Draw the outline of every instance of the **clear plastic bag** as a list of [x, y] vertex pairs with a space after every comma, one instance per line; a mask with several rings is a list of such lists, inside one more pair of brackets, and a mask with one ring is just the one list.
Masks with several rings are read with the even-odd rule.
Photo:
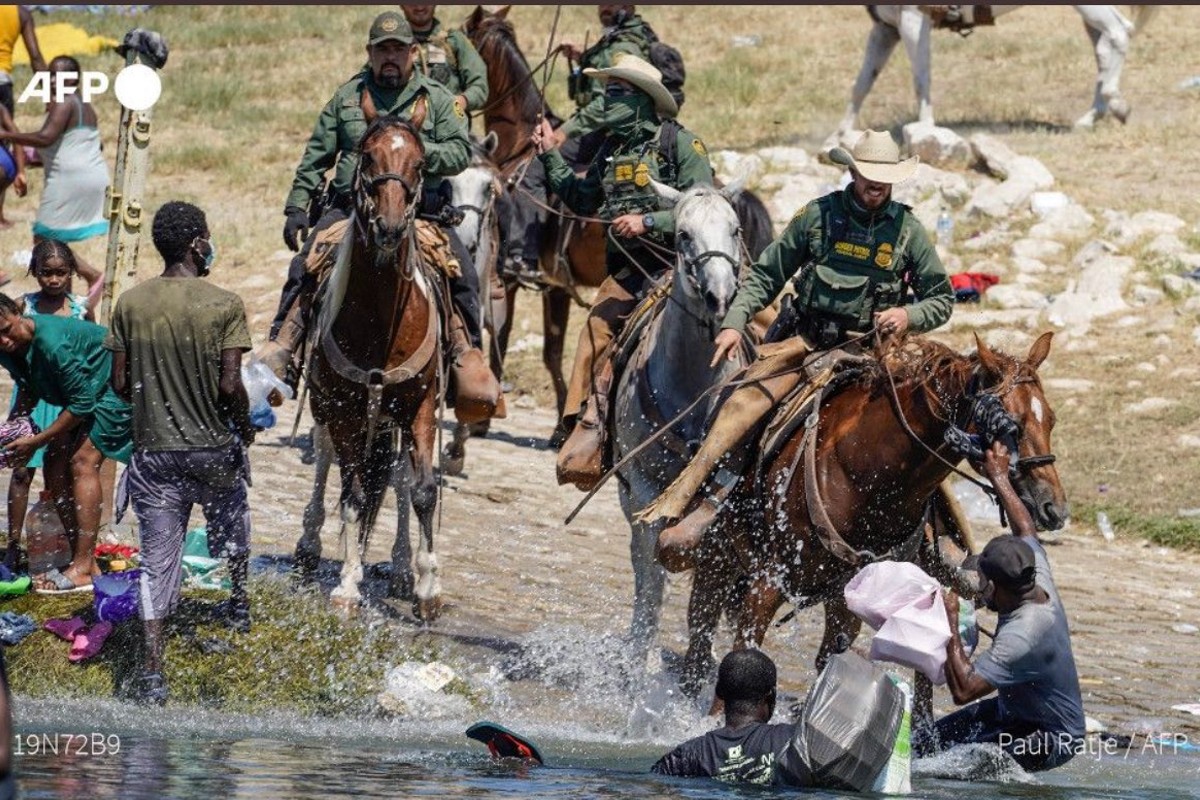
[[251, 424], [263, 429], [273, 427], [277, 421], [272, 406], [272, 393], [277, 391], [282, 399], [292, 399], [294, 393], [288, 385], [277, 377], [266, 364], [252, 356], [246, 365], [241, 368], [241, 375], [249, 400]]

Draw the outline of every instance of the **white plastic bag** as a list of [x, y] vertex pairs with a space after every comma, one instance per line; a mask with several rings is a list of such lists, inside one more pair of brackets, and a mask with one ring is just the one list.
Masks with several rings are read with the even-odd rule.
[[873, 660], [886, 660], [920, 671], [936, 685], [945, 684], [946, 649], [951, 633], [940, 589], [935, 587], [917, 600], [896, 611], [880, 628], [873, 639], [870, 655]]
[[273, 390], [277, 390], [286, 399], [290, 399], [294, 396], [291, 387], [279, 379], [266, 364], [252, 356], [246, 365], [241, 367], [241, 377], [249, 398], [250, 416], [252, 423], [261, 428], [269, 428], [275, 424], [275, 416], [268, 398]]
[[929, 593], [938, 586], [937, 582], [916, 565], [910, 562], [880, 561], [868, 565], [858, 572], [845, 587], [844, 595], [848, 609], [873, 628], [877, 630], [897, 611]]
[[889, 672], [888, 676], [904, 693], [904, 709], [900, 727], [898, 731], [890, 759], [878, 776], [872, 789], [873, 792], [890, 795], [908, 795], [912, 793], [911, 778], [911, 720], [913, 689], [906, 679], [895, 673]]

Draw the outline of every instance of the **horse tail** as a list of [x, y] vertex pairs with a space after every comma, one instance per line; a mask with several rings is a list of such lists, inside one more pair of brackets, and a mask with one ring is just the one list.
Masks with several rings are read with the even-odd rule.
[[1157, 14], [1160, 9], [1160, 5], [1131, 5], [1131, 13], [1133, 28], [1130, 35], [1140, 32]]
[[744, 190], [736, 195], [733, 202], [734, 209], [741, 225], [743, 238], [751, 261], [757, 260], [762, 251], [774, 240], [774, 228], [768, 209], [760, 198], [750, 190]]

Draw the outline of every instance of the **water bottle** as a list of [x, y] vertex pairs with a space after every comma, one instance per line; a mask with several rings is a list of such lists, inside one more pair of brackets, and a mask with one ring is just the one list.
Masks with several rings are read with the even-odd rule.
[[26, 518], [25, 529], [25, 538], [30, 574], [37, 575], [56, 567], [61, 569], [72, 561], [72, 553], [70, 544], [50, 492], [44, 490], [40, 493], [38, 501], [30, 508]]
[[954, 222], [952, 217], [947, 208], [943, 208], [938, 217], [936, 225], [937, 244], [944, 248], [948, 248], [952, 242]]
[[1113, 542], [1115, 537], [1114, 529], [1110, 521], [1106, 512], [1102, 511], [1097, 514], [1097, 525], [1101, 533], [1107, 542]]

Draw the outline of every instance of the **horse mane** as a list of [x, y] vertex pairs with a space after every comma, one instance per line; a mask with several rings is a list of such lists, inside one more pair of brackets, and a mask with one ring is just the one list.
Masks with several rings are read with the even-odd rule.
[[[889, 383], [894, 381], [896, 387], [906, 386], [936, 391], [938, 385], [948, 383], [965, 387], [980, 362], [978, 353], [961, 354], [941, 343], [917, 334], [907, 336], [900, 340], [891, 339], [876, 347], [875, 357], [856, 373], [858, 380], [870, 388], [890, 391]], [[1036, 373], [1022, 361], [1002, 351], [992, 350], [993, 359], [1001, 366], [1000, 384], [1018, 379], [1037, 378]]]
[[381, 132], [395, 128], [399, 128], [410, 134], [415, 139], [423, 157], [425, 152], [424, 143], [419, 131], [409, 120], [393, 115], [382, 115], [377, 117], [370, 123], [357, 144], [357, 150], [361, 151], [365, 144]]
[[554, 116], [534, 84], [530, 67], [516, 41], [515, 29], [510, 21], [503, 17], [494, 15], [487, 15], [480, 19], [472, 37], [477, 50], [486, 63], [489, 59], [484, 53], [494, 41], [494, 52], [502, 60], [497, 71], [510, 77], [514, 85], [527, 84], [512, 92], [519, 103], [522, 120], [531, 121], [543, 114], [548, 117]]

